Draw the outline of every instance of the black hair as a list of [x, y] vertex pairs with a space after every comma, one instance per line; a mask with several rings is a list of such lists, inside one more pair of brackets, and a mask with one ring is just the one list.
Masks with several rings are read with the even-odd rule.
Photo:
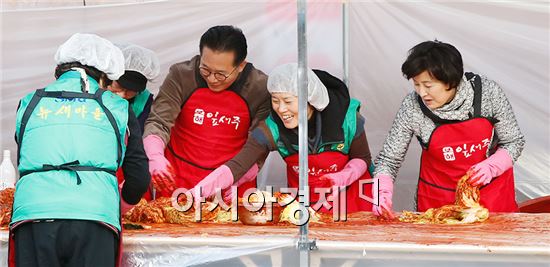
[[460, 53], [453, 45], [435, 40], [433, 41], [426, 41], [418, 44], [409, 50], [408, 56], [401, 68], [404, 78], [411, 79], [425, 71], [429, 72], [431, 76], [444, 83], [449, 84], [451, 90], [459, 85], [463, 75], [463, 61]]
[[144, 75], [139, 72], [135, 71], [126, 70], [125, 72], [117, 81], [122, 87], [128, 90], [133, 91], [139, 93], [145, 90], [146, 89], [147, 79]]
[[55, 70], [55, 78], [57, 79], [63, 74], [68, 71], [70, 71], [75, 67], [84, 69], [87, 75], [91, 77], [99, 83], [99, 82], [102, 77], [105, 83], [105, 86], [109, 85], [113, 82], [111, 80], [107, 78], [106, 74], [100, 71], [94, 67], [84, 65], [78, 62], [70, 62], [68, 63], [63, 63], [57, 66]]
[[235, 66], [243, 62], [247, 55], [247, 46], [246, 39], [240, 28], [228, 25], [221, 25], [212, 27], [205, 32], [201, 37], [199, 46], [201, 55], [203, 50], [205, 46], [214, 51], [223, 52], [235, 52], [234, 65]]

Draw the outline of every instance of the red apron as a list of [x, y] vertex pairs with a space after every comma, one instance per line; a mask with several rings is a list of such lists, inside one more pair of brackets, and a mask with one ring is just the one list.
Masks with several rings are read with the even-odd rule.
[[[330, 188], [331, 184], [326, 180], [319, 180], [324, 174], [337, 172], [343, 169], [349, 160], [349, 156], [345, 155], [340, 152], [334, 152], [330, 151], [308, 156], [308, 168], [309, 166], [308, 184], [310, 188], [310, 198], [311, 206], [319, 200], [319, 194], [315, 194], [314, 188]], [[372, 178], [367, 170], [363, 176], [346, 188], [346, 212], [368, 211], [372, 211], [372, 204], [366, 200], [360, 198], [359, 181]], [[299, 188], [299, 159], [298, 154], [294, 154], [284, 159], [287, 165], [287, 181], [290, 188]], [[372, 194], [371, 190], [372, 184], [364, 184], [362, 193], [371, 198]], [[333, 212], [322, 207], [319, 211], [327, 213]]]
[[[493, 135], [494, 127], [492, 121], [487, 118], [481, 117], [481, 86], [474, 85], [474, 114], [471, 119], [463, 121], [447, 121], [440, 118], [427, 109], [422, 100], [418, 98], [419, 103], [424, 114], [434, 121], [437, 126], [431, 135], [429, 143], [425, 145], [421, 157], [421, 163], [417, 194], [418, 210], [423, 212], [430, 208], [435, 208], [454, 203], [456, 186], [459, 179], [474, 165], [486, 159]], [[492, 212], [517, 212], [518, 208], [515, 198], [515, 191], [513, 169], [512, 167], [501, 175], [492, 179], [490, 183], [480, 188], [480, 203]]]
[[[199, 88], [193, 92], [184, 105], [171, 131], [170, 141], [165, 151], [165, 156], [174, 168], [176, 187], [190, 189], [214, 170], [235, 156], [241, 149], [247, 139], [250, 125], [250, 116], [247, 103], [236, 93], [228, 89], [221, 92], [214, 92], [207, 88]], [[239, 186], [240, 198], [246, 189], [256, 187], [256, 179]], [[173, 192], [157, 192], [157, 197], [163, 196], [170, 197]]]

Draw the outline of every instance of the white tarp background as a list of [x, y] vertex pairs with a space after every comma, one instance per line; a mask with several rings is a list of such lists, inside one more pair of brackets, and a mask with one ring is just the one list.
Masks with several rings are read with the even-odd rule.
[[[297, 60], [296, 4], [293, 2], [237, 1], [161, 1], [138, 4], [131, 4], [13, 11], [2, 12], [2, 46], [0, 104], [2, 149], [11, 149], [13, 162], [15, 162], [16, 147], [13, 136], [15, 127], [15, 111], [20, 98], [34, 89], [41, 88], [52, 82], [55, 65], [53, 58], [57, 48], [61, 44], [74, 32], [88, 32], [98, 34], [114, 42], [132, 42], [151, 49], [157, 53], [161, 62], [161, 74], [155, 81], [147, 86], [156, 94], [171, 65], [190, 58], [199, 53], [199, 38], [211, 25], [230, 24], [240, 27], [246, 35], [249, 49], [247, 60], [268, 74], [277, 65]], [[324, 69], [338, 76], [342, 76], [342, 4], [338, 2], [313, 3], [308, 6], [309, 63], [311, 67]], [[267, 175], [271, 175], [269, 183], [280, 186], [287, 183], [283, 181], [286, 176], [282, 161], [278, 155], [273, 153], [262, 172], [262, 184], [266, 183]]]
[[[516, 181], [519, 200], [550, 194], [549, 163], [550, 144], [549, 43], [549, 12], [547, 3], [476, 3], [448, 2], [426, 3], [351, 1], [349, 5], [350, 15], [349, 79], [351, 94], [363, 102], [362, 114], [367, 118], [366, 128], [373, 157], [379, 151], [401, 101], [412, 85], [401, 76], [400, 67], [409, 49], [418, 42], [436, 38], [454, 44], [462, 53], [467, 70], [484, 74], [498, 82], [503, 87], [513, 106], [518, 120], [527, 140], [527, 146], [516, 166]], [[171, 64], [185, 60], [198, 53], [199, 38], [206, 29], [216, 24], [232, 24], [241, 28], [247, 37], [249, 48], [248, 60], [267, 73], [277, 65], [296, 60], [296, 5], [294, 1], [161, 1], [137, 4], [13, 11], [2, 11], [0, 91], [1, 145], [3, 149], [10, 149], [15, 163], [14, 123], [16, 106], [22, 96], [53, 81], [54, 62], [53, 56], [58, 46], [74, 32], [94, 32], [114, 42], [131, 42], [153, 49], [159, 56], [162, 64], [160, 77], [148, 87], [156, 93]], [[343, 76], [342, 27], [342, 3], [338, 1], [317, 1], [308, 3], [308, 39], [309, 67], [324, 69], [339, 77]], [[396, 209], [411, 209], [418, 171], [419, 146], [413, 141], [406, 161], [399, 174], [394, 200]], [[281, 185], [286, 174], [279, 156], [272, 153], [261, 174], [261, 184], [267, 183]]]
[[[378, 153], [404, 96], [414, 89], [411, 82], [404, 79], [400, 70], [410, 48], [423, 41], [437, 39], [455, 45], [461, 52], [466, 70], [485, 75], [501, 85], [512, 105], [521, 129], [526, 139], [526, 146], [515, 167], [516, 191], [518, 201], [550, 194], [550, 105], [549, 2], [522, 1], [494, 2], [439, 1], [435, 3], [382, 1], [378, 2], [369, 2], [352, 1], [350, 5], [350, 86], [353, 95], [365, 103], [363, 111], [367, 118], [366, 128], [371, 151]], [[410, 207], [415, 192], [419, 166], [420, 148], [415, 137], [409, 149], [406, 160], [398, 175], [396, 190], [394, 194], [394, 208]]]

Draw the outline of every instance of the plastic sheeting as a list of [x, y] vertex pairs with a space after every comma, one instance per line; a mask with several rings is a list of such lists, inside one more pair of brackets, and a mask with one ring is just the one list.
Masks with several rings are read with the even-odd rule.
[[[526, 234], [524, 230], [502, 227], [498, 229], [509, 229], [510, 233], [501, 240], [490, 234], [480, 238], [481, 233], [477, 234], [477, 240], [473, 234], [468, 240], [461, 238], [461, 231], [470, 231], [463, 229], [454, 234], [436, 231], [435, 238], [429, 243], [422, 244], [422, 241], [411, 238], [409, 234], [387, 229], [392, 232], [391, 242], [381, 240], [377, 232], [385, 227], [380, 225], [371, 227], [367, 224], [360, 226], [363, 230], [359, 238], [355, 235], [352, 242], [351, 233], [346, 234], [345, 227], [331, 230], [326, 228], [320, 229], [313, 227], [311, 232], [315, 237], [328, 236], [332, 240], [317, 240], [317, 250], [311, 251], [311, 267], [328, 266], [467, 266], [519, 266], [546, 267], [550, 266], [550, 250], [548, 246], [548, 238], [533, 241], [532, 237], [548, 231], [547, 224], [537, 224], [540, 229], [530, 229]], [[137, 231], [125, 234], [124, 243], [123, 266], [131, 267], [182, 266], [236, 267], [261, 266], [298, 266], [298, 251], [295, 247], [297, 239], [292, 234], [297, 229], [283, 229], [279, 226], [272, 228], [276, 234], [251, 235], [250, 232], [269, 232], [270, 226], [258, 231], [248, 228], [247, 234], [236, 236], [219, 236], [226, 229], [231, 233], [241, 228], [232, 229], [229, 225], [211, 226], [200, 235], [188, 235], [184, 225], [180, 230], [181, 234], [141, 234]], [[5, 262], [7, 255], [7, 231], [0, 231], [0, 262]], [[523, 235], [528, 242], [509, 242]], [[416, 228], [421, 230], [419, 235], [425, 235], [426, 229], [417, 225]], [[534, 220], [549, 219], [545, 217], [530, 215]], [[367, 239], [369, 230], [374, 236]], [[476, 226], [494, 228], [495, 225]]]
[[[516, 182], [519, 201], [550, 194], [550, 137], [549, 13], [548, 2], [481, 2], [439, 1], [434, 3], [420, 2], [349, 1], [350, 9], [349, 81], [352, 95], [363, 102], [362, 113], [367, 118], [366, 129], [373, 157], [379, 151], [401, 101], [413, 86], [401, 76], [400, 67], [409, 49], [418, 42], [436, 38], [453, 44], [462, 52], [466, 69], [484, 74], [496, 81], [503, 87], [512, 104], [521, 128], [527, 138], [527, 145], [516, 166]], [[199, 37], [208, 27], [218, 24], [233, 24], [243, 29], [248, 40], [249, 50], [248, 60], [267, 73], [279, 64], [296, 61], [296, 5], [294, 1], [161, 1], [136, 4], [15, 11], [2, 11], [0, 112], [1, 118], [0, 136], [2, 148], [12, 149], [12, 158], [15, 158], [15, 144], [13, 140], [15, 113], [18, 100], [28, 92], [46, 85], [53, 80], [53, 56], [58, 46], [74, 32], [94, 32], [115, 42], [132, 42], [156, 51], [161, 61], [161, 75], [149, 87], [153, 92], [157, 91], [171, 64], [187, 59], [198, 52]], [[339, 77], [343, 75], [342, 3], [338, 1], [308, 2], [308, 40], [309, 66], [324, 69]], [[395, 209], [412, 209], [417, 177], [420, 149], [414, 140], [397, 180], [394, 202]], [[272, 154], [260, 174], [260, 184], [284, 185], [285, 170], [279, 155]]]
[[[14, 160], [16, 148], [14, 140], [15, 112], [19, 99], [33, 90], [45, 86], [53, 81], [54, 64], [53, 57], [58, 46], [76, 32], [88, 32], [95, 33], [116, 43], [134, 43], [155, 51], [159, 57], [161, 64], [161, 75], [147, 86], [156, 94], [171, 64], [186, 60], [199, 53], [199, 37], [211, 26], [223, 24], [232, 24], [242, 29], [248, 41], [248, 55], [247, 60], [268, 74], [276, 66], [297, 60], [296, 4], [292, 1], [273, 2], [259, 1], [194, 1], [158, 1], [146, 3], [11, 11], [1, 12], [2, 26], [1, 50], [2, 54], [0, 77], [0, 114], [1, 118], [0, 131], [1, 149], [11, 149]], [[341, 12], [342, 4], [338, 2], [322, 2], [308, 4], [309, 67], [324, 69], [338, 76], [342, 76], [342, 17]], [[266, 184], [269, 175], [269, 183], [278, 186], [286, 185], [285, 176], [278, 174], [283, 172], [283, 163], [279, 156], [275, 154], [268, 159], [268, 163], [260, 176], [260, 184]]]
[[[286, 264], [282, 265], [284, 260], [281, 251], [286, 249], [290, 253], [297, 253], [294, 248], [295, 242], [294, 238], [283, 238], [271, 236], [256, 237], [252, 236], [243, 236], [236, 238], [227, 237], [223, 238], [193, 237], [180, 238], [161, 236], [135, 236], [126, 238], [124, 247], [123, 266], [167, 266], [172, 266], [213, 265], [222, 266], [230, 262], [241, 262], [253, 261], [250, 257], [253, 255], [264, 255], [264, 259], [258, 259], [266, 266], [286, 266], [295, 265], [297, 259], [286, 259]], [[286, 252], [285, 258], [289, 256]], [[235, 266], [233, 264], [224, 266]]]
[[[520, 249], [509, 247], [499, 247], [488, 248], [475, 246], [437, 245], [428, 246], [411, 244], [365, 242], [317, 241], [318, 250], [312, 251], [310, 255], [310, 267], [327, 266], [462, 266], [516, 266], [549, 267], [548, 261], [550, 257], [550, 251], [542, 249]], [[157, 266], [207, 266], [211, 267], [240, 266], [299, 266], [299, 256], [295, 246], [297, 239], [288, 238], [284, 239], [271, 236], [262, 237], [244, 236], [237, 238], [187, 238], [179, 239], [167, 237], [156, 237], [157, 242], [151, 242], [151, 237], [132, 238], [132, 242], [139, 241], [139, 245], [126, 243], [122, 266], [134, 267]]]

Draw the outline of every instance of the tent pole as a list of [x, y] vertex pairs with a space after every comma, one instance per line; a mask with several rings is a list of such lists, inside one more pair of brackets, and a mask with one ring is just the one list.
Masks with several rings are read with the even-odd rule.
[[342, 3], [342, 9], [343, 40], [342, 46], [343, 58], [343, 82], [349, 87], [349, 44], [350, 39], [349, 32], [349, 5], [350, 5], [349, 1], [344, 0]]
[[[306, 26], [306, 0], [299, 0], [297, 3], [297, 23], [298, 63], [298, 68], [297, 72], [298, 84], [298, 92], [299, 112], [298, 117], [299, 121], [298, 125], [299, 147], [299, 176], [300, 204], [302, 213], [299, 216], [309, 216], [307, 212], [309, 205], [308, 171], [308, 133], [307, 110], [307, 89], [308, 85], [307, 68], [307, 49]], [[300, 226], [299, 239], [297, 245], [300, 256], [300, 267], [308, 267], [310, 264], [310, 250], [315, 249], [315, 241], [310, 241], [308, 237], [308, 222]]]

